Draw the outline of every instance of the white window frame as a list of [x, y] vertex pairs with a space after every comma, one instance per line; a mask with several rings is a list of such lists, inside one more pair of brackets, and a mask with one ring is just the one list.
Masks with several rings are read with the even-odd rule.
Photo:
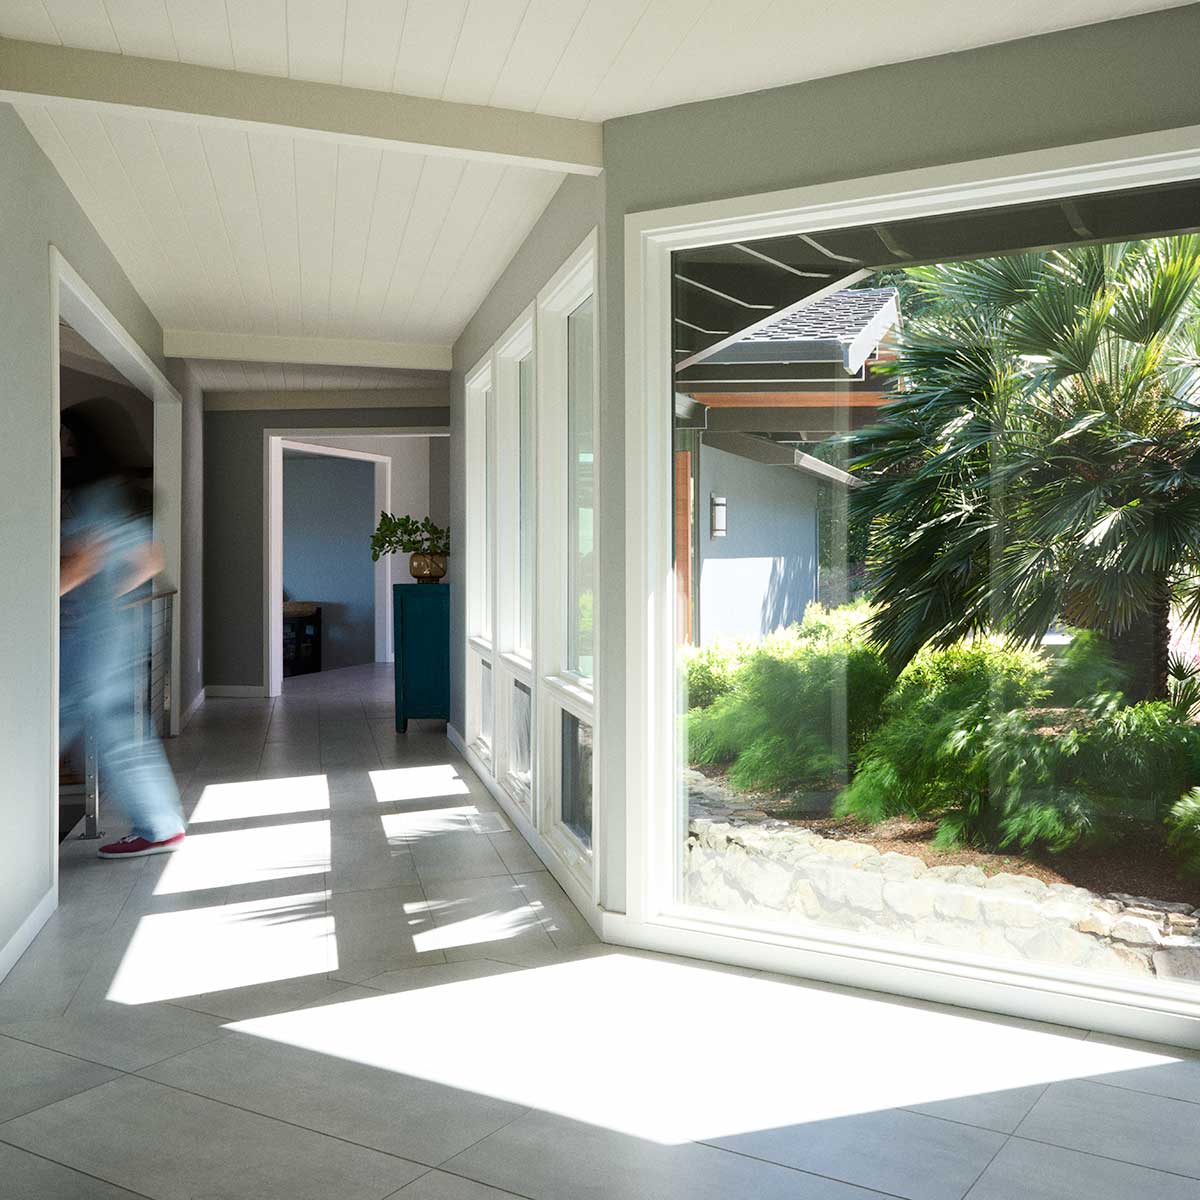
[[708, 245], [1153, 185], [1200, 178], [1200, 126], [629, 215], [625, 219], [626, 674], [624, 763], [626, 801], [626, 913], [603, 914], [604, 940], [1101, 1030], [1200, 1046], [1200, 990], [1192, 986], [984, 958], [928, 945], [912, 945], [814, 926], [753, 925], [743, 916], [687, 908], [676, 899], [676, 864], [683, 851], [676, 788], [676, 701], [671, 496], [671, 256], [674, 251]]
[[[494, 641], [496, 628], [495, 471], [486, 470], [487, 448], [495, 445], [494, 420], [495, 399], [493, 363], [490, 355], [468, 374], [465, 383], [466, 423], [465, 455], [466, 523], [463, 560], [469, 565], [466, 574], [465, 733], [466, 743], [490, 771], [493, 763], [498, 714], [495, 702], [496, 672]], [[491, 668], [493, 729], [490, 743], [482, 737], [482, 663]], [[491, 580], [480, 567], [485, 562], [491, 566]]]
[[[601, 858], [598, 795], [593, 794], [591, 844], [586, 846], [560, 821], [562, 793], [561, 713], [566, 710], [591, 727], [593, 739], [593, 787], [599, 762], [595, 696], [603, 653], [598, 636], [601, 599], [596, 589], [593, 614], [593, 677], [587, 678], [568, 668], [568, 637], [575, 606], [569, 588], [568, 406], [568, 317], [591, 296], [596, 297], [596, 317], [593, 327], [593, 421], [598, 429], [600, 296], [597, 284], [597, 236], [593, 230], [539, 293], [536, 302], [536, 346], [535, 393], [539, 398], [536, 420], [539, 602], [535, 622], [535, 663], [538, 677], [536, 721], [538, 725], [539, 831], [578, 885], [595, 903], [598, 883], [594, 866]], [[594, 507], [599, 510], [600, 457], [598, 439], [593, 469], [595, 482]], [[594, 556], [599, 561], [601, 530], [596, 522]]]
[[[596, 743], [595, 683], [601, 669], [601, 647], [594, 641], [595, 676], [589, 680], [565, 670], [568, 600], [566, 578], [566, 317], [589, 295], [596, 295], [598, 331], [601, 299], [597, 285], [597, 238], [594, 230], [465, 378], [465, 724], [461, 739], [452, 729], [451, 736], [506, 813], [591, 924], [599, 931], [598, 883], [592, 863], [599, 861], [600, 804], [594, 782], [592, 844], [589, 850], [557, 820], [561, 796], [561, 712], [568, 711], [593, 729], [593, 782], [600, 766]], [[533, 355], [532, 396], [534, 495], [532, 657], [520, 648], [519, 364], [529, 353]], [[531, 702], [531, 784], [526, 789], [510, 774], [512, 701], [516, 681], [529, 687]], [[494, 728], [491, 747], [480, 744], [480, 663], [492, 667]], [[484, 537], [494, 546], [490, 636], [484, 636]], [[598, 415], [599, 336], [594, 331], [593, 409]], [[488, 420], [491, 424], [492, 471], [485, 471]], [[484, 496], [483, 479], [491, 480], [491, 495]], [[598, 557], [600, 533], [597, 528], [595, 550]]]
[[[534, 305], [530, 305], [497, 343], [492, 358], [494, 444], [496, 461], [490, 476], [496, 481], [495, 591], [497, 604], [495, 625], [497, 654], [494, 667], [497, 692], [494, 709], [497, 727], [494, 777], [529, 817], [534, 818], [533, 781], [527, 786], [511, 773], [512, 749], [511, 740], [514, 682], [519, 681], [531, 691], [531, 705], [536, 706], [533, 657], [520, 646], [520, 470], [520, 362], [534, 354]], [[537, 732], [536, 709], [531, 710], [530, 749], [531, 776], [537, 779]], [[533, 606], [535, 617], [533, 641], [536, 645], [537, 573], [535, 564]], [[536, 430], [537, 395], [536, 377], [533, 381], [532, 412]], [[536, 454], [532, 471], [536, 496], [537, 489]], [[535, 500], [535, 527], [531, 541], [536, 556], [536, 504]]]

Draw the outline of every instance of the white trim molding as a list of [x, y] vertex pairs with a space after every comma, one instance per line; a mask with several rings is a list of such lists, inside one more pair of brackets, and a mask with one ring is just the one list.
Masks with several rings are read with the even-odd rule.
[[626, 624], [625, 761], [611, 766], [624, 771], [627, 802], [626, 915], [605, 914], [605, 938], [615, 942], [1114, 1032], [1200, 1047], [1200, 989], [1162, 980], [1132, 979], [974, 957], [931, 946], [893, 943], [817, 926], [775, 928], [681, 906], [676, 889], [684, 842], [674, 763], [677, 745], [671, 504], [672, 413], [671, 255], [682, 249], [1184, 181], [1200, 178], [1200, 127], [1195, 127], [628, 215], [625, 219], [625, 352]]

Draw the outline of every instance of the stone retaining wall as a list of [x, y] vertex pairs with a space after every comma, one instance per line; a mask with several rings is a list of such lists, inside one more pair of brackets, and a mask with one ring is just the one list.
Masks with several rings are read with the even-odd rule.
[[864, 843], [826, 838], [792, 824], [766, 819], [742, 822], [735, 815], [725, 820], [692, 817], [684, 872], [686, 902], [718, 910], [788, 916], [825, 926], [991, 955], [1103, 971], [1200, 981], [1200, 908], [1119, 894], [1101, 896], [1085, 889], [1014, 874], [987, 875], [977, 867], [928, 866], [916, 856], [882, 852]]

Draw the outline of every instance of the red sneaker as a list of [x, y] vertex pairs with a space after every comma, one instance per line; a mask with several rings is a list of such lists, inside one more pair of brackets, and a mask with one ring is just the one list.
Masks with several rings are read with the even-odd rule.
[[181, 832], [171, 838], [155, 842], [150, 842], [139, 836], [129, 835], [115, 842], [102, 846], [97, 853], [100, 858], [118, 859], [133, 858], [174, 851], [184, 842], [185, 833]]

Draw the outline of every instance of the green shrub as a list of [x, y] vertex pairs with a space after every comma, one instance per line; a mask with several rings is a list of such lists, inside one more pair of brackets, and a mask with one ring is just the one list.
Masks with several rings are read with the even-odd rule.
[[1099, 633], [1089, 630], [1074, 630], [1069, 644], [1050, 661], [1051, 675], [1051, 702], [1060, 705], [1075, 705], [1101, 693], [1123, 693], [1127, 685], [1126, 673], [1117, 665], [1106, 640]]
[[866, 640], [865, 622], [870, 610], [860, 604], [830, 611], [813, 604], [800, 624], [772, 634], [753, 647], [744, 647], [733, 688], [706, 706], [689, 712], [689, 759], [694, 763], [728, 763], [730, 782], [738, 789], [786, 790], [826, 783], [845, 771], [873, 727], [893, 677], [880, 652]]
[[1200, 731], [1168, 701], [1147, 701], [1124, 706], [1115, 695], [1096, 696], [1076, 730], [1061, 740], [1059, 774], [1081, 790], [1099, 797], [1106, 797], [1114, 816], [1156, 821], [1190, 787], [1200, 782]]
[[686, 647], [680, 652], [686, 692], [685, 709], [708, 708], [716, 699], [733, 691], [744, 650], [740, 646], [716, 643], [703, 647]]
[[[835, 812], [873, 823], [897, 815], [940, 818], [936, 844], [1002, 844], [1031, 838], [1031, 825], [1051, 828], [1060, 810], [1051, 785], [1052, 774], [1045, 743], [1027, 714], [1050, 695], [1050, 673], [1043, 655], [982, 639], [944, 649], [924, 649], [905, 668], [883, 705], [883, 720], [864, 747], [860, 767], [852, 783], [838, 798]], [[1023, 804], [1028, 820], [1017, 819]], [[1055, 828], [1055, 840], [1061, 842], [1063, 834]]]
[[1166, 820], [1168, 835], [1168, 844], [1179, 859], [1184, 870], [1191, 874], [1200, 875], [1200, 786], [1191, 789], [1173, 805]]
[[1132, 820], [1153, 821], [1189, 787], [1200, 782], [1200, 730], [1168, 701], [1126, 705], [1118, 691], [1087, 691], [1117, 682], [1102, 642], [1082, 635], [1069, 653], [1051, 664], [1042, 654], [982, 640], [938, 650], [925, 649], [904, 669], [883, 707], [883, 721], [864, 749], [858, 774], [838, 798], [836, 812], [874, 823], [896, 815], [938, 820], [936, 845], [1062, 849], [1080, 840], [1114, 836]]

